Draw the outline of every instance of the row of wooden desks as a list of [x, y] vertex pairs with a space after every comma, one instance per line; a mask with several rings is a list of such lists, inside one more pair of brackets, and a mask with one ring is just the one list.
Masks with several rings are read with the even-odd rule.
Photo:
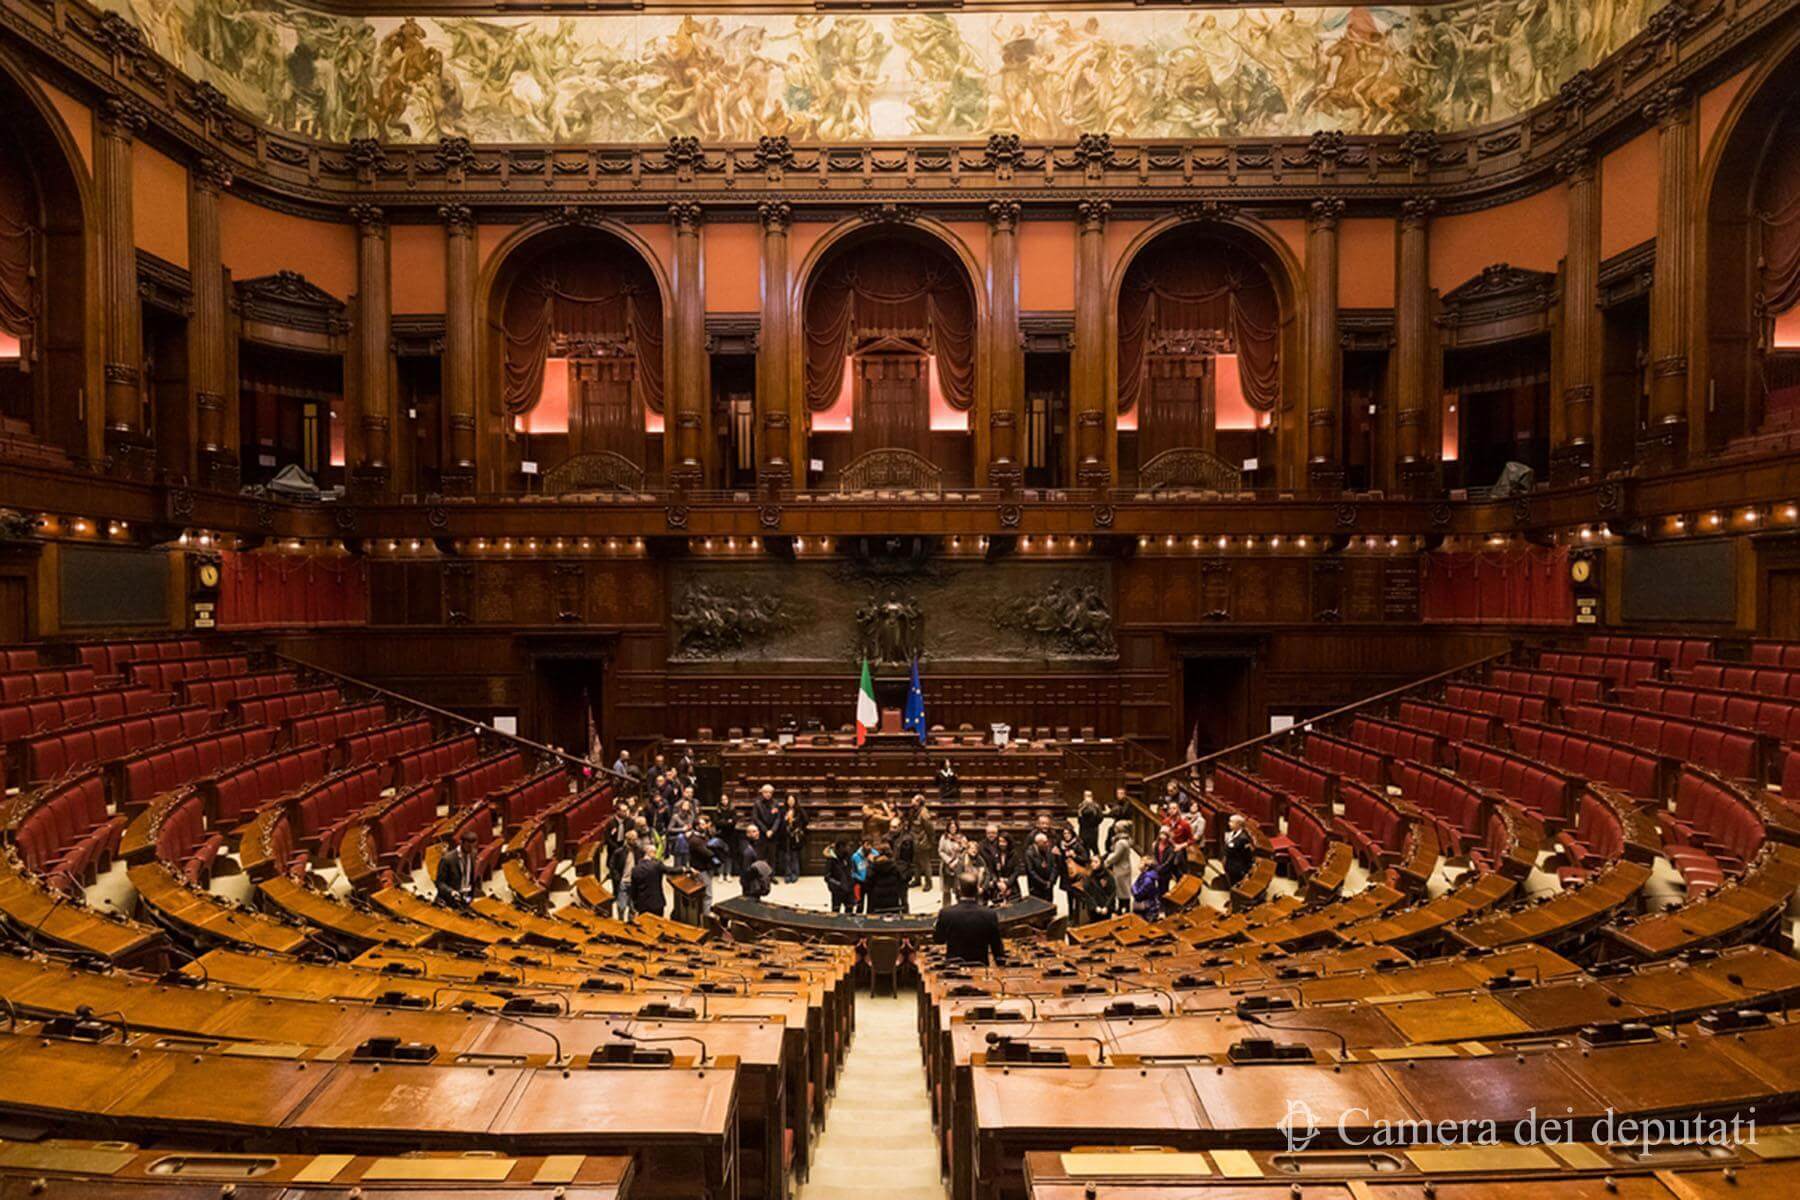
[[86, 907], [80, 900], [52, 892], [22, 870], [10, 850], [0, 850], [0, 914], [27, 939], [68, 948], [114, 962], [161, 964], [168, 941], [159, 930], [111, 913], [100, 913]]

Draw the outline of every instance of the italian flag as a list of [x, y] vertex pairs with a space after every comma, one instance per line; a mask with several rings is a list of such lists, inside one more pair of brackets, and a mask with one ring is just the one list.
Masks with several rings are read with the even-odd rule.
[[861, 663], [861, 673], [859, 689], [856, 705], [856, 743], [859, 747], [864, 744], [870, 731], [879, 725], [879, 714], [873, 690], [871, 675], [868, 662], [865, 658]]

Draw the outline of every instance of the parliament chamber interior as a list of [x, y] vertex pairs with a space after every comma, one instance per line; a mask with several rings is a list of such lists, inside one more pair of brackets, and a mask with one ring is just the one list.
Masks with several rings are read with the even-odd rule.
[[1800, 151], [1800, 0], [629, 0], [0, 0], [0, 1200], [1537, 1200], [1786, 1200], [1800, 1189]]

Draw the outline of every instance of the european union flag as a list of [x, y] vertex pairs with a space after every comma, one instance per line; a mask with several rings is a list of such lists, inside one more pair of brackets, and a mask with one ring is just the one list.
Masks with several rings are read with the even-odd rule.
[[902, 729], [914, 731], [921, 745], [925, 744], [927, 737], [927, 730], [924, 699], [922, 691], [918, 661], [915, 657], [912, 664], [911, 682], [903, 713]]

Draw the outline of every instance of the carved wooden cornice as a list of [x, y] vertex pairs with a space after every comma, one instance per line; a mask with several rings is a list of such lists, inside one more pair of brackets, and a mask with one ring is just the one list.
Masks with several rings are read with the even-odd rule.
[[1606, 308], [1648, 295], [1652, 289], [1655, 258], [1655, 243], [1653, 238], [1604, 260], [1600, 265], [1598, 280], [1600, 307]]
[[[1126, 142], [1097, 130], [1068, 143], [1030, 143], [1008, 134], [973, 143], [798, 145], [776, 136], [751, 144], [707, 145], [683, 136], [661, 146], [482, 146], [454, 136], [433, 144], [325, 143], [268, 128], [231, 107], [217, 88], [190, 79], [151, 53], [132, 23], [81, 0], [0, 0], [0, 27], [10, 45], [28, 50], [49, 79], [97, 108], [108, 97], [147, 120], [144, 136], [190, 164], [210, 154], [236, 179], [235, 192], [279, 210], [343, 220], [354, 203], [380, 205], [393, 223], [436, 222], [441, 205], [479, 206], [483, 219], [503, 223], [536, 219], [547, 206], [601, 200], [619, 221], [666, 221], [671, 203], [705, 201], [710, 219], [750, 219], [762, 202], [790, 203], [798, 219], [820, 208], [889, 204], [923, 213], [949, 202], [981, 210], [994, 199], [1023, 203], [1025, 216], [1065, 218], [1083, 200], [1159, 208], [1214, 201], [1263, 214], [1301, 215], [1322, 191], [1345, 200], [1351, 214], [1397, 214], [1402, 200], [1429, 195], [1448, 214], [1499, 204], [1550, 186], [1566, 153], [1581, 146], [1600, 152], [1650, 127], [1650, 119], [1691, 110], [1691, 103], [1675, 105], [1749, 61], [1800, 8], [1793, 0], [1679, 0], [1660, 9], [1637, 37], [1603, 61], [1567, 80], [1556, 97], [1514, 119], [1474, 129], [1353, 136], [1327, 131], [1304, 138]], [[383, 0], [419, 12], [427, 0]]]
[[234, 288], [234, 302], [244, 319], [313, 333], [341, 334], [349, 328], [346, 303], [325, 291], [298, 273], [284, 270], [275, 274], [238, 281]]

